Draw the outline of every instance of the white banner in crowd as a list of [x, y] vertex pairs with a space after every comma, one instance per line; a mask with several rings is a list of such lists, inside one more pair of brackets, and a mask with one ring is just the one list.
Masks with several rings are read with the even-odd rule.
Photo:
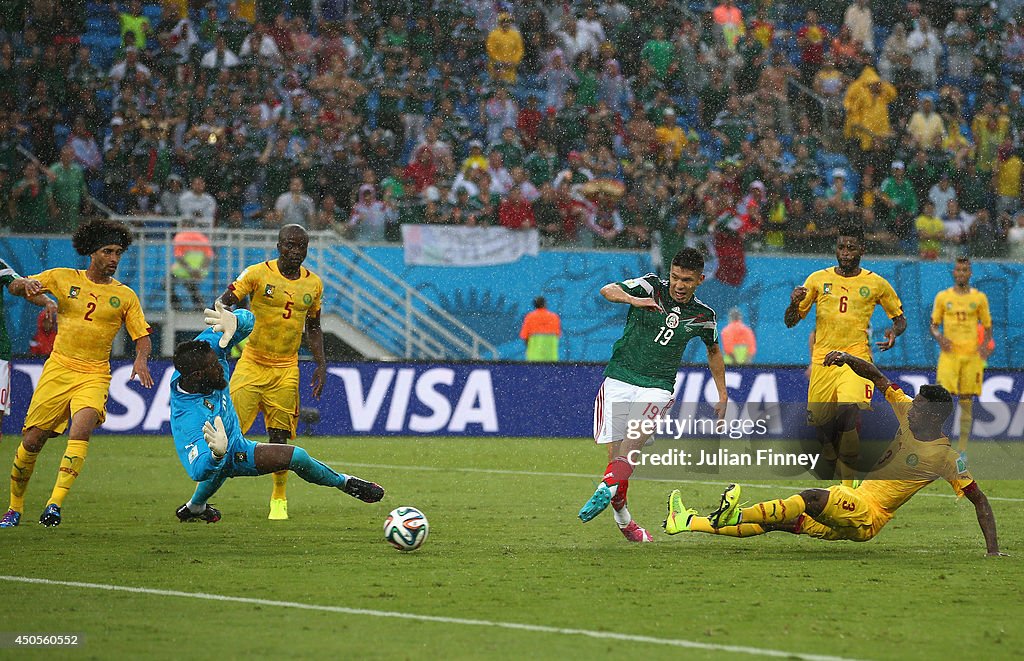
[[445, 266], [483, 266], [505, 264], [515, 262], [524, 256], [537, 256], [539, 248], [539, 233], [536, 229], [522, 230], [511, 230], [499, 227], [460, 227], [425, 225], [402, 225], [402, 231], [405, 265]]

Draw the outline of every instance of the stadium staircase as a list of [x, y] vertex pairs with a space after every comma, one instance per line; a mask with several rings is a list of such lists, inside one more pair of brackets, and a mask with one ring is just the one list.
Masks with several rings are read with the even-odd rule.
[[[454, 316], [404, 282], [400, 277], [379, 263], [357, 245], [340, 239], [333, 232], [312, 232], [306, 265], [320, 276], [324, 284], [322, 323], [325, 335], [332, 335], [346, 345], [344, 353], [371, 359], [450, 360], [497, 360], [498, 350]], [[174, 261], [174, 219], [150, 219], [150, 226], [137, 230], [139, 249], [128, 252], [119, 269], [119, 278], [137, 288], [149, 321], [160, 326], [160, 354], [169, 355], [181, 335], [203, 330], [202, 312], [195, 308], [185, 287], [168, 276]], [[202, 299], [208, 306], [247, 265], [276, 258], [276, 231], [214, 230], [207, 232], [215, 254], [206, 278], [196, 284]], [[140, 218], [117, 217], [138, 226]]]

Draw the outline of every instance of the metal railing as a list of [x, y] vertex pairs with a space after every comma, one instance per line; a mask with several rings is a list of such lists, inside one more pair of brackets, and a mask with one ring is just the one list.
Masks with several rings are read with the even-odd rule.
[[[446, 310], [417, 291], [355, 244], [345, 241], [332, 232], [311, 232], [306, 265], [320, 276], [324, 284], [323, 314], [336, 315], [391, 354], [409, 359], [496, 359], [500, 356], [496, 347]], [[195, 308], [176, 303], [175, 289], [184, 283], [171, 278], [178, 218], [115, 217], [134, 224], [138, 249], [127, 252], [119, 270], [122, 278], [136, 288], [149, 317], [164, 324], [165, 348], [173, 345], [176, 330], [194, 330], [201, 321]], [[195, 283], [208, 305], [248, 266], [277, 257], [277, 233], [272, 230], [239, 230], [214, 229], [202, 231], [209, 239], [214, 256], [203, 278]]]
[[827, 130], [830, 124], [830, 108], [825, 98], [821, 96], [813, 89], [805, 85], [796, 78], [792, 76], [788, 76], [786, 80], [789, 85], [818, 106], [821, 114], [822, 126], [822, 130]]
[[342, 304], [339, 312], [344, 319], [358, 328], [379, 328], [387, 332], [371, 333], [373, 338], [395, 354], [409, 358], [431, 358], [497, 359], [500, 355], [495, 347], [461, 321], [413, 288], [354, 244], [341, 241], [332, 233], [320, 233], [311, 244], [310, 257], [324, 280], [349, 283], [350, 287], [340, 287], [337, 293]]

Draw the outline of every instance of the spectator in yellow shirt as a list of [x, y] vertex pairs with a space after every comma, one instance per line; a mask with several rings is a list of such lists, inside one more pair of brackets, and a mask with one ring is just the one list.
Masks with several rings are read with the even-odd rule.
[[236, 0], [238, 5], [238, 17], [252, 24], [256, 24], [256, 5], [255, 0]]
[[464, 160], [461, 167], [461, 172], [466, 172], [474, 168], [485, 170], [489, 167], [487, 159], [483, 154], [483, 145], [481, 141], [477, 140], [471, 140], [468, 146], [469, 150], [469, 154]]
[[1009, 134], [1009, 119], [1006, 114], [998, 111], [992, 101], [986, 101], [981, 112], [976, 114], [972, 124], [972, 132], [976, 146], [975, 154], [977, 171], [985, 173], [991, 173], [994, 167], [999, 146], [1004, 142]]
[[663, 123], [655, 130], [655, 137], [659, 147], [659, 154], [666, 154], [666, 149], [670, 149], [671, 157], [673, 161], [678, 161], [683, 149], [687, 143], [687, 139], [685, 131], [676, 124], [676, 113], [672, 108], [668, 108], [663, 111]]
[[934, 109], [934, 101], [929, 97], [925, 97], [921, 102], [919, 111], [915, 112], [910, 119], [907, 126], [907, 130], [914, 140], [919, 149], [930, 149], [937, 144], [941, 144], [946, 135], [946, 130], [941, 117]]
[[872, 67], [865, 67], [858, 79], [848, 87], [844, 100], [844, 106], [846, 110], [845, 136], [849, 139], [859, 141], [861, 150], [866, 151], [882, 148], [893, 135], [888, 106], [897, 99], [897, 91], [891, 83], [883, 81]]
[[943, 240], [945, 236], [945, 226], [941, 219], [935, 215], [935, 204], [929, 200], [924, 203], [923, 212], [915, 221], [918, 237], [919, 254], [922, 259], [937, 259], [941, 251]]
[[517, 78], [517, 69], [524, 54], [523, 40], [518, 30], [513, 26], [511, 17], [507, 12], [499, 15], [498, 25], [488, 36], [486, 43], [486, 49], [489, 59], [489, 74], [493, 80], [514, 85]]
[[188, 17], [188, 0], [162, 0], [161, 4], [162, 8], [162, 15], [164, 19], [172, 18], [178, 20]]
[[992, 184], [997, 196], [996, 203], [997, 213], [1014, 214], [1020, 206], [1019, 202], [1022, 190], [1022, 171], [1024, 164], [1019, 156], [1013, 149], [1012, 143], [1008, 138], [998, 149], [996, 162], [993, 167]]
[[949, 117], [947, 121], [947, 125], [945, 137], [942, 142], [942, 149], [948, 153], [952, 157], [962, 157], [966, 158], [970, 156], [971, 143], [964, 134], [959, 122], [955, 117]]

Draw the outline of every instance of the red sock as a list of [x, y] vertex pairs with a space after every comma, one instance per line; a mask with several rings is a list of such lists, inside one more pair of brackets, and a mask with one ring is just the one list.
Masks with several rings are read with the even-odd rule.
[[620, 510], [626, 506], [627, 502], [627, 495], [629, 483], [628, 480], [620, 480], [618, 484], [618, 488], [610, 503], [615, 510]]
[[608, 487], [612, 487], [624, 481], [627, 481], [633, 472], [633, 467], [622, 455], [614, 459], [607, 465], [603, 481]]

